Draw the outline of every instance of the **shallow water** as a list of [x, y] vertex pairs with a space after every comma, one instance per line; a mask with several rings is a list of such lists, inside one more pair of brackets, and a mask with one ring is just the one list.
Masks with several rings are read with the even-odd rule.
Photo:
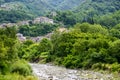
[[102, 74], [97, 72], [82, 70], [68, 69], [67, 69], [63, 67], [54, 66], [49, 64], [40, 64], [30, 63], [31, 66], [33, 70], [33, 74], [39, 78], [39, 80], [113, 80], [112, 74]]

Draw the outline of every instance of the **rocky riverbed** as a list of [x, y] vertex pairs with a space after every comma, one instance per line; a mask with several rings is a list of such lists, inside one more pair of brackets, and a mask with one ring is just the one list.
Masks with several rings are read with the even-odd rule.
[[39, 78], [39, 80], [113, 80], [113, 78], [112, 74], [102, 74], [98, 72], [91, 71], [81, 70], [67, 69], [63, 67], [54, 66], [49, 64], [40, 64], [30, 63], [31, 66], [33, 70], [33, 74]]

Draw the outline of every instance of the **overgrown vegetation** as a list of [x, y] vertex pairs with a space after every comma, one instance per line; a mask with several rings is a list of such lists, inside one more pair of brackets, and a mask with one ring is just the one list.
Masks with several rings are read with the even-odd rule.
[[25, 36], [29, 36], [33, 37], [40, 36], [50, 33], [54, 30], [60, 25], [56, 24], [51, 24], [42, 23], [38, 24], [33, 24], [20, 26], [18, 32], [23, 34]]
[[119, 24], [120, 20], [119, 21], [120, 5], [119, 6], [120, 2], [119, 0], [112, 1], [114, 0], [100, 0], [102, 1], [98, 0], [86, 0], [80, 5], [78, 5], [78, 7], [72, 11], [59, 11], [57, 12], [57, 16], [52, 18], [58, 21], [60, 21], [64, 24], [69, 26], [74, 25], [77, 23], [80, 23], [87, 22], [91, 24], [96, 24], [94, 23], [101, 24], [103, 26], [105, 26], [109, 28], [113, 27], [117, 24]]
[[15, 23], [19, 21], [30, 19], [31, 19], [33, 18], [29, 15], [23, 12], [17, 11], [13, 11], [15, 10], [10, 11], [0, 10], [0, 23]]
[[[34, 37], [38, 36], [42, 36], [53, 31], [54, 29], [54, 32], [50, 40], [45, 38], [43, 39], [38, 43], [35, 43], [29, 40], [20, 43], [17, 39], [16, 36], [16, 31], [14, 27], [12, 28], [4, 28], [0, 29], [0, 79], [1, 79], [5, 80], [10, 79], [14, 76], [15, 80], [19, 79], [26, 80], [32, 79], [35, 78], [31, 76], [31, 71], [32, 73], [30, 66], [24, 60], [31, 62], [38, 62], [43, 63], [52, 62], [55, 64], [64, 66], [68, 68], [81, 68], [86, 69], [101, 70], [105, 70], [111, 72], [115, 72], [120, 73], [120, 4], [119, 6], [120, 2], [119, 0], [85, 0], [85, 2], [72, 11], [56, 11], [57, 15], [55, 16], [50, 13], [46, 16], [55, 20], [55, 24], [32, 24], [20, 26], [17, 28], [19, 33], [21, 33], [25, 36]], [[7, 22], [12, 22], [12, 23], [16, 22], [20, 20], [30, 19], [31, 18], [27, 13], [11, 10], [13, 11], [8, 11], [0, 10], [0, 23]], [[72, 7], [67, 7], [65, 8], [60, 6], [59, 5], [56, 9], [49, 5], [43, 7], [44, 3], [40, 1], [31, 3], [27, 0], [18, 0], [24, 3], [28, 2], [27, 7], [32, 11], [33, 9], [33, 14], [36, 13], [36, 15], [40, 15], [49, 11], [49, 8], [52, 8], [54, 12], [58, 8], [62, 10], [69, 9]], [[52, 4], [50, 0], [48, 0], [49, 4], [56, 6], [60, 3], [53, 0], [54, 4], [53, 2]], [[56, 28], [60, 27], [66, 27], [67, 30], [66, 30], [62, 32], [56, 29]], [[3, 2], [2, 3], [6, 2], [5, 1], [9, 2], [9, 0], [2, 0]], [[69, 1], [65, 0], [64, 2], [68, 2]], [[39, 3], [41, 3], [38, 7]], [[46, 10], [45, 12], [43, 11]], [[25, 59], [23, 60], [20, 59]]]
[[9, 74], [5, 75], [0, 75], [0, 80], [37, 80], [37, 78], [33, 76], [26, 76], [26, 77], [21, 75], [15, 74]]
[[[41, 0], [43, 1], [39, 0], [32, 1], [30, 0], [0, 0], [0, 6], [6, 3], [10, 5], [14, 3], [15, 4], [19, 3], [17, 6], [20, 6], [18, 7], [19, 9], [14, 8], [17, 7], [15, 6], [10, 6], [10, 8], [14, 9], [12, 10], [17, 10], [26, 12], [26, 9], [28, 13], [27, 14], [37, 15], [42, 16], [40, 15], [45, 15], [47, 13], [51, 11], [62, 10], [70, 10], [75, 8], [79, 5], [82, 4], [83, 0], [63, 0], [65, 1], [61, 0], [55, 0], [57, 1], [53, 0]], [[25, 8], [23, 8], [24, 5]], [[67, 6], [66, 4], [67, 2]]]
[[[34, 80], [32, 76], [32, 71], [30, 67], [26, 61], [22, 60], [19, 59], [18, 54], [18, 48], [19, 46], [17, 45], [21, 43], [18, 43], [18, 41], [16, 37], [16, 31], [14, 27], [11, 28], [4, 28], [0, 29], [0, 79], [3, 80], [30, 80], [28, 79]], [[32, 77], [27, 77], [30, 76]]]
[[[53, 17], [50, 18], [52, 18], [57, 22], [61, 22], [68, 27], [71, 26], [75, 25], [77, 23], [82, 23], [87, 22], [91, 24], [99, 24], [108, 28], [114, 27], [116, 25], [120, 23], [120, 14], [119, 16], [120, 12], [119, 10], [114, 12], [109, 12], [105, 14], [101, 14], [101, 16], [99, 13], [99, 15], [91, 13], [87, 14], [85, 13], [83, 13], [87, 15], [84, 17], [84, 15], [80, 14], [78, 13], [80, 12], [76, 13], [71, 11], [57, 12], [57, 16]], [[48, 16], [49, 18], [49, 15]]]
[[34, 62], [40, 62], [44, 63], [48, 62], [52, 62], [58, 65], [62, 65], [68, 68], [80, 68], [89, 69], [106, 70], [112, 72], [118, 72], [119, 74], [120, 66], [119, 68], [120, 63], [119, 58], [120, 58], [119, 51], [120, 40], [111, 33], [110, 30], [100, 25], [96, 24], [93, 25], [88, 23], [81, 23], [83, 24], [78, 24], [74, 25], [74, 28], [70, 28], [69, 30], [63, 32], [55, 31], [51, 38], [51, 39], [52, 40], [44, 39], [38, 44], [39, 43], [34, 43], [30, 41], [27, 41], [22, 44], [20, 49], [19, 52], [20, 55], [18, 56], [29, 61]]

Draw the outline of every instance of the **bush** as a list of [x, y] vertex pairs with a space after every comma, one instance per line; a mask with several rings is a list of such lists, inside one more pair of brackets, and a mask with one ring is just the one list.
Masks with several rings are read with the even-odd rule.
[[88, 60], [86, 60], [82, 62], [82, 66], [84, 69], [88, 69], [91, 68], [91, 67], [93, 63], [89, 58]]
[[21, 75], [15, 74], [9, 74], [5, 75], [0, 75], [0, 80], [37, 80], [37, 78], [33, 76], [26, 76], [26, 77]]
[[113, 63], [115, 64], [112, 64], [111, 71], [114, 72], [120, 72], [120, 64], [116, 63]]
[[5, 74], [9, 72], [9, 70], [8, 63], [6, 61], [2, 62], [4, 61], [0, 62], [0, 72], [1, 74]]
[[59, 57], [56, 58], [54, 63], [57, 65], [63, 64], [62, 63], [63, 59], [61, 58], [57, 58]]
[[97, 69], [98, 70], [102, 68], [102, 63], [97, 63], [92, 65], [92, 69]]
[[66, 57], [64, 57], [64, 59], [62, 63], [66, 68], [78, 68], [80, 63], [78, 56], [69, 55]]
[[116, 63], [110, 64], [98, 63], [92, 65], [92, 69], [94, 69], [101, 70], [99, 69], [103, 70], [107, 70], [111, 72], [116, 72], [120, 73], [120, 64]]
[[32, 71], [29, 65], [24, 61], [16, 61], [11, 67], [11, 68], [10, 72], [15, 73], [17, 73], [24, 76], [31, 75]]

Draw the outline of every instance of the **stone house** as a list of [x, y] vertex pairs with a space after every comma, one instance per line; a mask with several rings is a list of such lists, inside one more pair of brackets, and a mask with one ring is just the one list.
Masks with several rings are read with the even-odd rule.
[[9, 27], [18, 26], [14, 23], [2, 23], [4, 24], [0, 24], [0, 28]]
[[21, 41], [19, 42], [23, 42], [26, 41], [26, 37], [23, 36], [23, 34], [19, 33], [16, 34], [17, 38]]
[[18, 26], [27, 25], [29, 25], [29, 21], [31, 20], [26, 20], [28, 21], [21, 21], [17, 23]]
[[50, 19], [46, 17], [37, 17], [39, 18], [35, 18], [33, 22], [34, 24], [36, 23], [40, 24], [38, 23], [46, 23], [53, 24], [54, 23], [53, 19]]

